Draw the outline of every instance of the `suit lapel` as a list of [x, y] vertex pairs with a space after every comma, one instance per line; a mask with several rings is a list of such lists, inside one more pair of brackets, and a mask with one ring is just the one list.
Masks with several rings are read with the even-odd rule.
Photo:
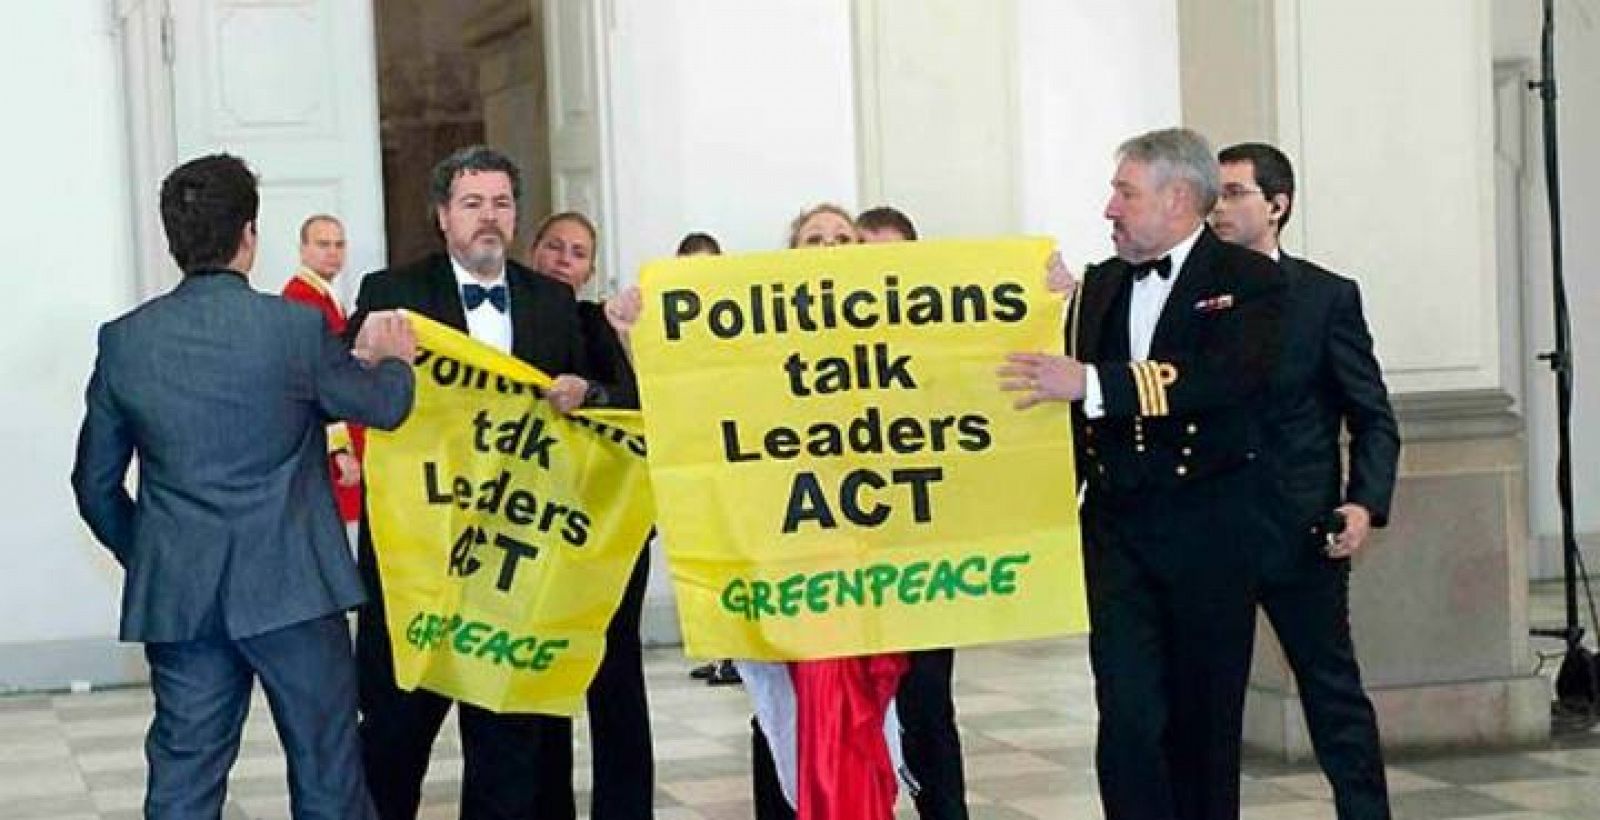
[[440, 254], [428, 273], [426, 298], [430, 314], [439, 321], [463, 333], [468, 333], [468, 328], [464, 308], [450, 258], [447, 254]]
[[1280, 249], [1278, 257], [1279, 268], [1283, 273], [1285, 281], [1291, 287], [1303, 274], [1301, 260], [1286, 253]]
[[1174, 347], [1182, 344], [1184, 330], [1194, 314], [1196, 303], [1217, 289], [1215, 263], [1220, 241], [1214, 237], [1209, 227], [1204, 227], [1191, 249], [1164, 305], [1153, 334], [1150, 349], [1150, 359], [1161, 359]]
[[1282, 378], [1292, 378], [1295, 373], [1313, 371], [1321, 367], [1324, 355], [1323, 340], [1327, 339], [1332, 318], [1331, 305], [1324, 290], [1309, 275], [1303, 262], [1280, 251], [1278, 263], [1287, 288], [1283, 296], [1284, 319], [1281, 333], [1282, 345], [1279, 372]]
[[529, 278], [537, 275], [513, 262], [507, 262], [507, 272], [512, 330], [512, 351], [518, 358], [542, 368], [559, 359], [553, 346], [559, 341], [548, 329], [539, 327], [542, 318], [538, 292]]
[[[1084, 302], [1079, 313], [1080, 328], [1076, 328], [1076, 359], [1092, 362], [1100, 360], [1106, 347], [1102, 336], [1107, 329], [1107, 318], [1112, 307], [1118, 303], [1118, 296], [1127, 286], [1128, 273], [1126, 265], [1119, 260], [1114, 259], [1086, 271], [1084, 285], [1079, 296]], [[1121, 326], [1125, 331], [1127, 322], [1121, 322]]]

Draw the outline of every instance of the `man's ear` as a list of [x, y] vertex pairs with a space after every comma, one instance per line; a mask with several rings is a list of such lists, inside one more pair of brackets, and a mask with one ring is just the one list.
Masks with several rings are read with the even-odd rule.
[[1196, 198], [1189, 186], [1169, 181], [1166, 187], [1157, 194], [1164, 199], [1169, 213], [1174, 214], [1185, 214], [1197, 205]]
[[1289, 197], [1285, 194], [1278, 194], [1271, 197], [1269, 201], [1272, 207], [1271, 215], [1275, 223], [1281, 221], [1289, 206]]

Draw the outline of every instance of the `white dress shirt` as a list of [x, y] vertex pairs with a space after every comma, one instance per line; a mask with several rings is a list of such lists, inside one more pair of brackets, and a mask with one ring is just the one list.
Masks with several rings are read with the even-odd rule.
[[[512, 352], [512, 326], [509, 288], [503, 265], [494, 281], [485, 282], [472, 275], [452, 257], [451, 262], [457, 283], [457, 297], [462, 300], [469, 336], [508, 354]], [[474, 309], [467, 310], [462, 291], [466, 284], [481, 285], [485, 287], [507, 286], [506, 312], [499, 312], [487, 299]]]
[[[1202, 225], [1166, 253], [1171, 258], [1171, 275], [1164, 278], [1158, 275], [1150, 275], [1134, 282], [1130, 296], [1128, 322], [1130, 361], [1147, 360], [1154, 333], [1168, 298], [1202, 229]], [[1092, 365], [1086, 365], [1086, 382], [1083, 408], [1087, 418], [1099, 418], [1104, 415], [1104, 401], [1096, 368]]]

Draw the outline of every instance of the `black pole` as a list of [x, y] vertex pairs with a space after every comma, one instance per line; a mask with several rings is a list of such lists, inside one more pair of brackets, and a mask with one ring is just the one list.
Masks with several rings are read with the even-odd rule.
[[1538, 84], [1542, 106], [1545, 168], [1550, 222], [1554, 320], [1554, 350], [1541, 355], [1556, 375], [1558, 434], [1557, 492], [1561, 520], [1565, 586], [1566, 622], [1569, 644], [1581, 642], [1583, 628], [1579, 625], [1576, 577], [1576, 545], [1572, 497], [1571, 447], [1571, 416], [1572, 371], [1569, 318], [1564, 275], [1558, 140], [1557, 100], [1558, 93], [1555, 69], [1554, 0], [1543, 0], [1543, 23], [1541, 39], [1541, 78]]
[[1567, 652], [1556, 686], [1563, 702], [1593, 715], [1600, 701], [1600, 692], [1596, 691], [1594, 658], [1583, 647], [1584, 630], [1579, 620], [1578, 585], [1582, 563], [1575, 532], [1573, 504], [1571, 414], [1573, 375], [1570, 320], [1564, 275], [1558, 137], [1554, 0], [1543, 0], [1540, 80], [1529, 85], [1539, 92], [1542, 105], [1542, 128], [1550, 226], [1552, 287], [1554, 319], [1554, 349], [1538, 355], [1555, 373], [1558, 433], [1557, 492], [1561, 524], [1565, 604], [1565, 626], [1557, 633], [1548, 631], [1539, 633], [1564, 638]]

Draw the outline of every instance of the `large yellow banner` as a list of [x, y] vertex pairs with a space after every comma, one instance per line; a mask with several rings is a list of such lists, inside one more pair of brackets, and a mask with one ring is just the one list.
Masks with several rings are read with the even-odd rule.
[[404, 424], [394, 432], [370, 431], [366, 456], [367, 505], [381, 577], [398, 685], [407, 690], [419, 687], [496, 711], [573, 715], [579, 710], [605, 649], [604, 633], [654, 520], [637, 412], [593, 412], [565, 418], [538, 397], [551, 380], [533, 367], [422, 317], [410, 316], [419, 340], [414, 408]]
[[1007, 352], [1059, 349], [1061, 302], [1044, 291], [1046, 239], [977, 242], [916, 242], [733, 256], [698, 256], [653, 263], [642, 271], [643, 314], [634, 333], [661, 533], [669, 553], [688, 654], [701, 657], [803, 659], [1034, 638], [1087, 629], [1069, 419], [1064, 403], [1017, 411], [994, 374]]

